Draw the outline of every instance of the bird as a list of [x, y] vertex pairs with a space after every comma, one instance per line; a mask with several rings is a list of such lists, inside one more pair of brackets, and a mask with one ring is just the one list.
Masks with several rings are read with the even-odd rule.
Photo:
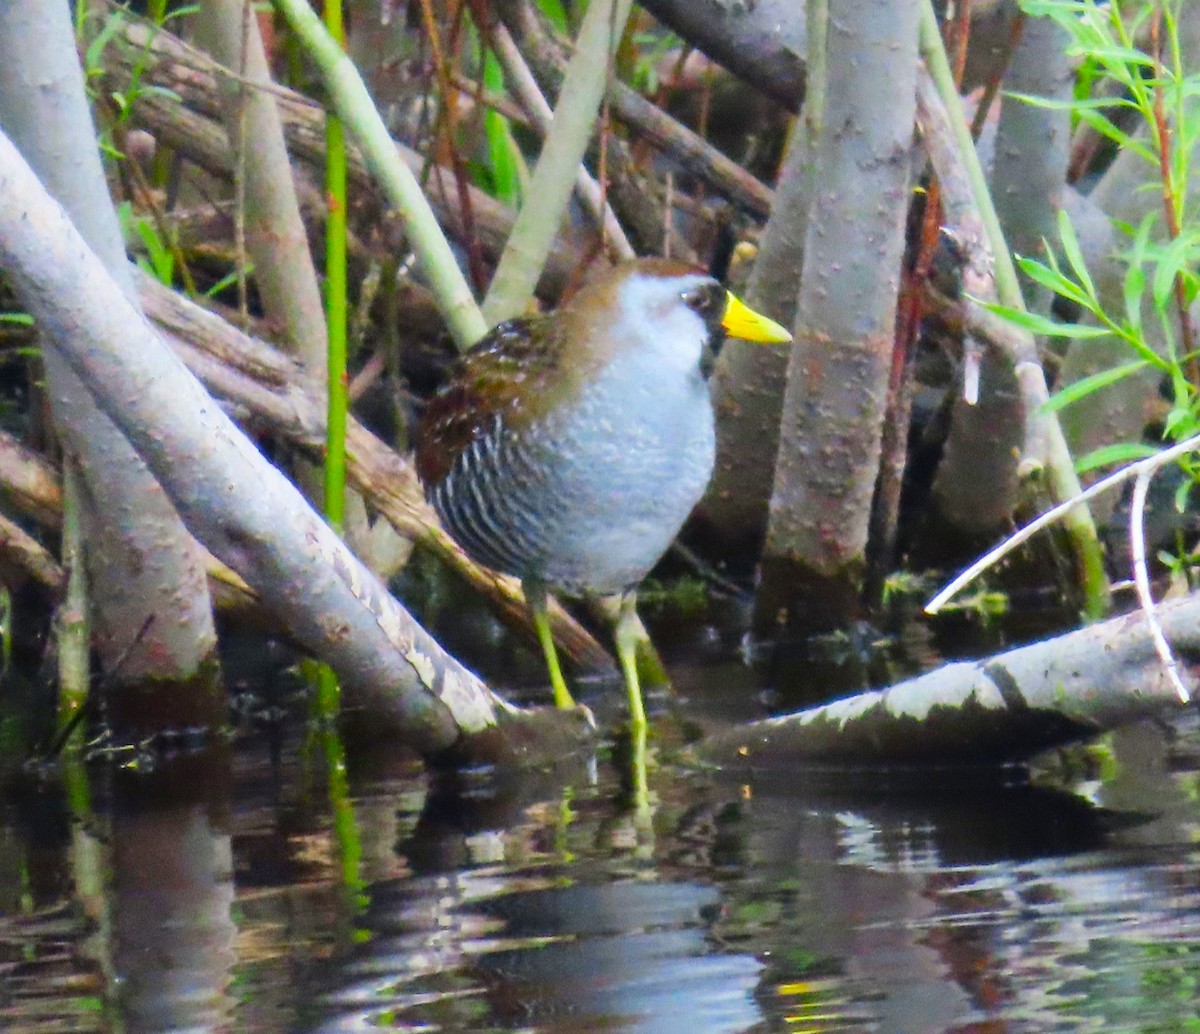
[[548, 592], [573, 597], [620, 597], [613, 638], [628, 693], [631, 725], [644, 729], [646, 721], [636, 662], [636, 588], [669, 547], [709, 483], [715, 459], [715, 418], [707, 381], [726, 336], [767, 344], [790, 342], [790, 332], [752, 309], [703, 272], [671, 259], [643, 258], [619, 264], [596, 275], [555, 311], [503, 321], [460, 356], [444, 385], [428, 400], [417, 427], [415, 464], [428, 498], [449, 533], [475, 562], [519, 578], [545, 658], [557, 707], [575, 706], [557, 658], [547, 615]]

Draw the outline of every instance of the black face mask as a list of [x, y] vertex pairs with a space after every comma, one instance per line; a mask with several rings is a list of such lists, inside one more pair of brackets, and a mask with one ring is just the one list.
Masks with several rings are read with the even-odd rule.
[[727, 303], [726, 290], [713, 280], [688, 291], [684, 296], [684, 302], [703, 319], [708, 333], [708, 337], [700, 357], [700, 372], [706, 380], [711, 376], [717, 358], [726, 338], [722, 324]]

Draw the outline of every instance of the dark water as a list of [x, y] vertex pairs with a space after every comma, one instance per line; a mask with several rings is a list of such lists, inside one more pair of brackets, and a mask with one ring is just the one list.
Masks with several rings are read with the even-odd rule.
[[[943, 774], [920, 784], [879, 777], [750, 780], [689, 771], [669, 760], [681, 732], [662, 718], [650, 749], [649, 796], [639, 804], [620, 756], [573, 759], [552, 772], [429, 778], [414, 764], [379, 750], [353, 760], [350, 803], [362, 853], [356, 858], [338, 838], [316, 757], [306, 766], [297, 734], [245, 736], [227, 749], [170, 758], [144, 772], [94, 765], [86, 774], [13, 785], [0, 808], [0, 1028], [7, 1031], [158, 1031], [725, 1032], [874, 1031], [885, 1032], [1184, 1031], [1200, 1029], [1200, 824], [1195, 731], [1139, 728], [1055, 764], [1057, 788], [1031, 788], [1020, 774]], [[689, 713], [716, 724], [755, 710], [733, 666], [679, 674]], [[347, 890], [346, 874], [356, 871], [362, 886]]]

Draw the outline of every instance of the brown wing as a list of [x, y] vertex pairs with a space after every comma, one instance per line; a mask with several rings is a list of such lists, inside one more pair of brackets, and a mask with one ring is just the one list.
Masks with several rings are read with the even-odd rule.
[[417, 474], [426, 486], [435, 486], [450, 472], [458, 456], [479, 436], [494, 426], [497, 415], [506, 425], [519, 426], [543, 410], [558, 373], [561, 350], [555, 322], [544, 317], [533, 317], [500, 323], [460, 358], [449, 380], [426, 405], [418, 427], [416, 457]]

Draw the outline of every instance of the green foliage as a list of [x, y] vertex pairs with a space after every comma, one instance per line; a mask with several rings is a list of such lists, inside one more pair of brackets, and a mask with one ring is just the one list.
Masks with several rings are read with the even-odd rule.
[[[1197, 356], [1182, 351], [1180, 318], [1200, 293], [1200, 224], [1191, 218], [1187, 198], [1191, 156], [1200, 134], [1200, 76], [1184, 72], [1177, 23], [1181, 0], [1135, 4], [1104, 4], [1089, 0], [1021, 0], [1027, 15], [1052, 18], [1070, 37], [1069, 54], [1080, 61], [1075, 98], [1068, 103], [1025, 95], [1026, 102], [1045, 107], [1069, 107], [1075, 117], [1111, 142], [1151, 163], [1160, 181], [1161, 207], [1147, 214], [1137, 226], [1117, 226], [1125, 241], [1116, 259], [1125, 267], [1119, 308], [1101, 295], [1086, 265], [1073, 224], [1065, 212], [1059, 212], [1057, 247], [1046, 244], [1046, 260], [1020, 258], [1020, 267], [1028, 277], [1079, 308], [1081, 322], [1066, 323], [993, 305], [995, 313], [1039, 335], [1080, 340], [1095, 338], [1119, 342], [1129, 350], [1129, 360], [1059, 389], [1048, 406], [1060, 410], [1148, 367], [1159, 372], [1170, 390], [1171, 407], [1165, 423], [1167, 435], [1179, 441], [1200, 430], [1200, 401], [1188, 370], [1195, 371]], [[1081, 470], [1145, 456], [1145, 446], [1116, 443], [1081, 459]], [[1161, 41], [1160, 58], [1138, 46], [1156, 34]], [[1127, 129], [1131, 114], [1136, 125]]]
[[1157, 453], [1157, 449], [1145, 443], [1114, 443], [1097, 449], [1077, 460], [1076, 466], [1081, 474], [1095, 469], [1127, 464], [1147, 458]]
[[655, 94], [659, 88], [658, 68], [664, 58], [671, 50], [683, 47], [683, 42], [680, 37], [671, 32], [658, 30], [653, 32], [641, 32], [633, 34], [633, 42], [637, 49], [634, 63], [631, 74], [631, 84], [640, 91], [649, 95]]
[[166, 286], [173, 286], [175, 269], [175, 256], [170, 246], [162, 237], [155, 222], [151, 218], [134, 213], [131, 202], [125, 201], [116, 207], [123, 234], [127, 242], [137, 237], [145, 251], [136, 252], [136, 260], [140, 268]]
[[[144, 83], [143, 78], [150, 65], [150, 39], [134, 63], [130, 83], [126, 89], [110, 91], [105, 100], [111, 104], [114, 111], [113, 123], [102, 132], [99, 143], [103, 153], [118, 161], [125, 157], [113, 143], [113, 129], [121, 127], [127, 122], [138, 99], [155, 94], [181, 103], [181, 98], [173, 91], [166, 88]], [[98, 31], [88, 44], [83, 55], [83, 70], [89, 93], [96, 100], [98, 95], [97, 84], [104, 73], [104, 54], [110, 46], [119, 45], [121, 33], [133, 16], [122, 8], [114, 8], [105, 18]], [[153, 4], [154, 14], [153, 24], [157, 27], [187, 12], [179, 9], [168, 14], [164, 9], [166, 4]], [[81, 0], [79, 4], [76, 23], [77, 35], [84, 39], [86, 6]]]
[[[513, 137], [510, 120], [496, 111], [489, 109], [484, 115], [484, 124], [488, 153], [487, 182], [484, 187], [494, 196], [508, 205], [515, 207], [520, 204], [522, 197], [524, 162], [520, 151]], [[490, 92], [498, 94], [504, 91], [504, 76], [498, 60], [489, 50], [484, 56], [483, 75], [484, 86]]]
[[6, 676], [10, 669], [12, 655], [13, 635], [13, 620], [14, 616], [12, 596], [6, 587], [0, 586], [0, 677]]
[[687, 615], [698, 615], [704, 613], [710, 602], [709, 584], [700, 577], [683, 576], [668, 582], [648, 578], [639, 588], [638, 593], [639, 604], [644, 612], [661, 611], [673, 611]]
[[959, 613], [974, 617], [986, 626], [992, 621], [1005, 615], [1009, 608], [1009, 599], [1006, 593], [996, 590], [981, 589], [974, 593], [962, 596], [942, 608], [942, 613]]
[[568, 35], [570, 28], [567, 16], [561, 0], [537, 0], [536, 6], [559, 35]]
[[922, 576], [906, 570], [897, 570], [885, 576], [881, 589], [881, 604], [886, 607], [906, 597], [923, 597], [929, 592], [929, 586], [927, 580]]

